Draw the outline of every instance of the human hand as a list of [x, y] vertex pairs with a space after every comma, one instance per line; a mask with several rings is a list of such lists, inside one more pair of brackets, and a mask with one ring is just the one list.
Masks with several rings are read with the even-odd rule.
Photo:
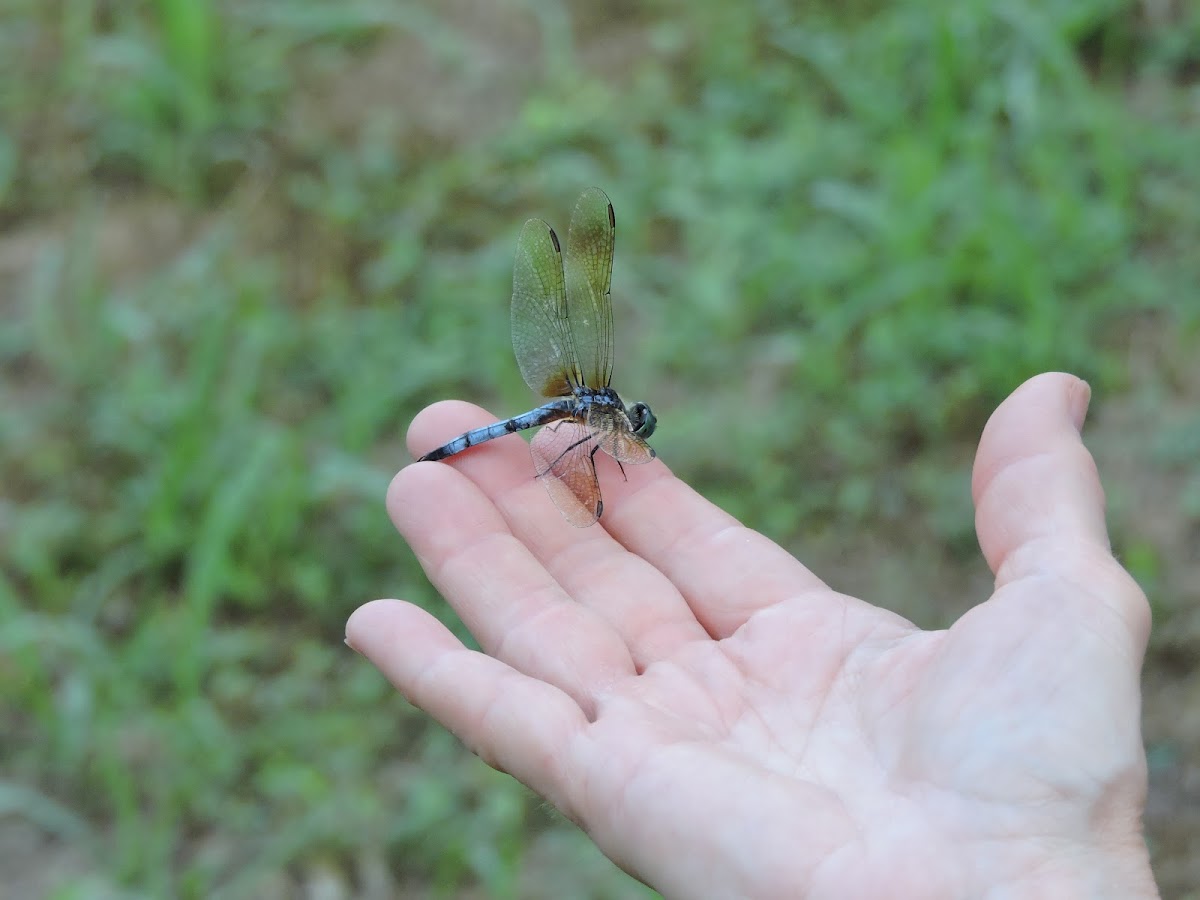
[[[388, 511], [431, 579], [486, 652], [469, 651], [432, 615], [409, 603], [379, 600], [357, 610], [347, 625], [348, 642], [373, 661], [409, 700], [432, 715], [489, 764], [514, 775], [578, 823], [616, 864], [672, 897], [1156, 897], [1141, 829], [1147, 775], [1139, 728], [1139, 670], [1149, 631], [1148, 602], [1109, 551], [1100, 480], [1078, 433], [1090, 392], [1073, 376], [1048, 373], [1023, 384], [992, 416], [980, 442], [972, 481], [980, 546], [997, 580], [995, 593], [944, 631], [924, 632], [895, 614], [832, 590], [783, 550], [708, 503], [657, 462], [627, 469], [628, 483], [599, 455], [605, 516], [591, 529], [568, 528], [535, 480], [523, 441], [498, 441], [446, 463], [410, 465], [397, 475], [388, 493]], [[408, 440], [417, 453], [492, 418], [473, 406], [444, 402], [419, 415]]]

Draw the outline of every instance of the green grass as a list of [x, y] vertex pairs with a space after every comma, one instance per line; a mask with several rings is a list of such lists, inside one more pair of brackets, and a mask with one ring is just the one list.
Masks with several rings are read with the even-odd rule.
[[474, 884], [493, 896], [627, 896], [638, 891], [511, 781], [483, 769], [341, 646], [342, 622], [358, 602], [397, 595], [446, 611], [388, 525], [381, 501], [389, 476], [408, 460], [402, 438], [409, 418], [431, 400], [459, 395], [511, 413], [530, 405], [504, 335], [515, 235], [530, 214], [563, 223], [580, 188], [598, 183], [614, 198], [617, 221], [618, 386], [655, 406], [661, 457], [720, 505], [789, 545], [823, 529], [917, 521], [955, 551], [970, 551], [971, 528], [963, 456], [994, 404], [1030, 373], [1067, 368], [1112, 391], [1127, 383], [1128, 333], [1148, 321], [1182, 347], [1195, 344], [1200, 276], [1200, 130], [1189, 111], [1200, 44], [1200, 12], [1149, 22], [1134, 4], [1113, 2], [825, 4], [796, 21], [785, 3], [657, 5], [630, 21], [607, 21], [584, 5], [536, 4], [513, 25], [413, 4], [310, 5], [177, 0], [125, 5], [66, 0], [59, 16], [28, 0], [0, 15], [0, 372], [0, 607], [4, 624], [0, 663], [13, 705], [2, 719], [6, 804], [51, 839], [43, 858], [75, 851], [53, 897], [94, 896], [100, 889], [152, 896], [259, 896], [265, 885], [302, 884], [328, 872], [360, 889], [377, 873], [442, 896]]

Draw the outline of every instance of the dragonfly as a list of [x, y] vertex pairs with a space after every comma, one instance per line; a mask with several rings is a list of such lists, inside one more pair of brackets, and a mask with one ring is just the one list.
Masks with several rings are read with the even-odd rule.
[[541, 427], [529, 443], [536, 475], [567, 522], [576, 527], [589, 527], [601, 517], [603, 504], [595, 466], [596, 453], [601, 450], [616, 460], [624, 477], [624, 464], [645, 464], [656, 456], [648, 442], [658, 423], [648, 405], [640, 401], [626, 404], [612, 387], [613, 325], [610, 290], [615, 238], [615, 214], [607, 194], [595, 187], [583, 191], [572, 214], [564, 253], [555, 230], [536, 217], [526, 222], [519, 236], [514, 266], [511, 312], [512, 339], [517, 362], [526, 384], [546, 402], [527, 412], [465, 433], [420, 457], [420, 461], [441, 461], [487, 441], [527, 429]]

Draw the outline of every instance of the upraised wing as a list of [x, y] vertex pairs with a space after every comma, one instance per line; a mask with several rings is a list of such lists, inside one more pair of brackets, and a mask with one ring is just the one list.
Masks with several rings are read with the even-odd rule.
[[584, 384], [595, 389], [610, 386], [613, 351], [613, 326], [610, 291], [615, 237], [615, 216], [608, 197], [600, 188], [591, 187], [581, 194], [572, 216], [567, 240], [565, 269], [568, 318], [579, 370]]
[[514, 267], [511, 315], [514, 352], [524, 380], [535, 393], [545, 397], [558, 397], [570, 394], [574, 385], [581, 383], [582, 376], [579, 369], [568, 322], [562, 255], [557, 236], [547, 223], [539, 219], [530, 219], [525, 223], [519, 238]]

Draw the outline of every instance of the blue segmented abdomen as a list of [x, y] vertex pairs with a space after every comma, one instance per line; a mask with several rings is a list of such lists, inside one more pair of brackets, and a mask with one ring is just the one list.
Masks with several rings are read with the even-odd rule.
[[420, 457], [418, 461], [438, 461], [454, 455], [478, 444], [519, 431], [543, 425], [549, 422], [568, 417], [573, 414], [576, 401], [572, 398], [562, 398], [517, 416], [466, 432], [441, 446]]

